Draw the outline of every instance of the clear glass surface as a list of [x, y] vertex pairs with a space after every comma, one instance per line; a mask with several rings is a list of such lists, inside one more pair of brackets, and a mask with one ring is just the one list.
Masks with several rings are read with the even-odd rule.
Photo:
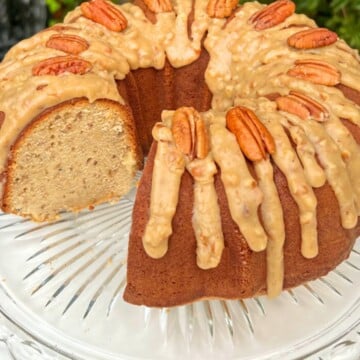
[[[63, 214], [58, 221], [48, 224], [37, 224], [12, 215], [0, 214], [0, 311], [12, 324], [12, 332], [26, 335], [32, 342], [18, 341], [23, 347], [28, 344], [28, 350], [35, 354], [46, 354], [37, 349], [44, 348], [73, 359], [207, 359], [294, 359], [326, 354], [322, 359], [358, 359], [360, 355], [360, 244], [358, 240], [349, 259], [326, 277], [283, 293], [276, 300], [270, 300], [265, 297], [236, 301], [204, 301], [185, 306], [168, 309], [153, 309], [131, 305], [123, 302], [122, 295], [126, 282], [126, 263], [127, 247], [135, 189], [118, 203], [101, 205], [92, 211], [85, 211], [77, 215]], [[41, 359], [56, 359], [50, 355], [42, 355]]]

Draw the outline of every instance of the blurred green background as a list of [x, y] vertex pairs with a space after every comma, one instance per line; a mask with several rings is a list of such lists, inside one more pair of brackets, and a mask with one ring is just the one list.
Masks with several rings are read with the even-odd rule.
[[[297, 5], [297, 13], [304, 13], [315, 19], [319, 26], [327, 27], [337, 32], [339, 36], [348, 42], [352, 47], [360, 49], [360, 0], [294, 0]], [[85, 0], [46, 0], [50, 16], [49, 19], [49, 25], [53, 24], [62, 20], [66, 13]], [[261, 3], [270, 3], [274, 0], [260, 0]], [[123, 2], [120, 0], [113, 0], [113, 2], [118, 3]], [[240, 4], [249, 1], [247, 0], [240, 0]]]

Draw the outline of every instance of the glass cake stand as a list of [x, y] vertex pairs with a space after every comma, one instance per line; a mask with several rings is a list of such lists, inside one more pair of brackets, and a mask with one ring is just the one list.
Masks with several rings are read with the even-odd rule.
[[48, 224], [37, 224], [12, 215], [0, 214], [0, 311], [6, 319], [6, 325], [0, 326], [0, 341], [6, 344], [13, 359], [28, 360], [81, 359], [85, 360], [146, 359], [308, 359], [338, 359], [355, 360], [360, 358], [360, 240], [355, 246], [349, 259], [327, 276], [311, 283], [283, 293], [276, 300], [269, 300], [265, 297], [236, 301], [204, 301], [185, 306], [168, 309], [154, 309], [129, 305], [123, 301], [122, 295], [126, 281], [126, 264], [127, 246], [135, 189], [118, 203], [101, 205], [92, 211], [85, 211], [77, 215], [64, 213], [58, 221]]

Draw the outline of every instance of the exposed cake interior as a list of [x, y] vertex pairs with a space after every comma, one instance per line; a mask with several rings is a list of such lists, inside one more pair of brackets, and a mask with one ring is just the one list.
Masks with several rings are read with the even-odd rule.
[[5, 210], [24, 216], [32, 216], [35, 220], [40, 221], [54, 218], [60, 210], [66, 210], [77, 211], [91, 204], [96, 204], [124, 195], [132, 185], [135, 173], [139, 165], [139, 148], [133, 135], [133, 126], [129, 111], [126, 107], [115, 102], [107, 100], [98, 100], [90, 104], [85, 98], [66, 102], [44, 113], [31, 124], [23, 133], [13, 147], [11, 160], [8, 169], [8, 182], [12, 184], [6, 193], [3, 206]]

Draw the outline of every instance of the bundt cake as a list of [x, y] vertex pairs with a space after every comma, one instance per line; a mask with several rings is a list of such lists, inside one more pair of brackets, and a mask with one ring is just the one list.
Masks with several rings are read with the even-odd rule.
[[238, 7], [236, 0], [139, 0], [119, 6], [105, 0], [90, 0], [68, 14], [64, 22], [45, 30], [13, 47], [0, 65], [0, 169], [2, 184], [2, 210], [39, 221], [54, 220], [63, 209], [76, 211], [105, 201], [118, 199], [132, 187], [135, 172], [142, 167], [144, 154], [147, 159], [137, 192], [129, 243], [127, 284], [123, 298], [130, 303], [162, 307], [179, 305], [204, 298], [245, 298], [267, 293], [271, 298], [282, 291], [326, 274], [347, 257], [360, 231], [358, 220], [360, 209], [360, 56], [333, 32], [317, 26], [312, 19], [295, 13], [295, 4], [289, 0], [279, 0], [267, 6], [252, 1]]

